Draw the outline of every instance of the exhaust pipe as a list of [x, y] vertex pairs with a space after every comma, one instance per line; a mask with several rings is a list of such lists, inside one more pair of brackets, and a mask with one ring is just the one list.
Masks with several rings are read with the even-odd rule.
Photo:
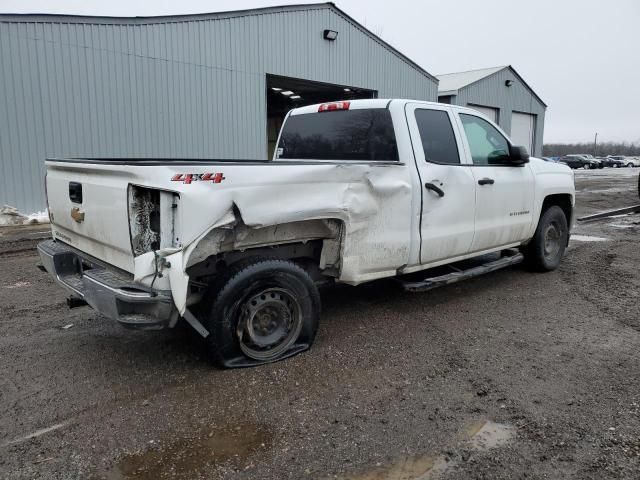
[[67, 299], [67, 304], [69, 309], [77, 308], [79, 307], [86, 306], [87, 302], [83, 299], [79, 297], [75, 296], [69, 296]]

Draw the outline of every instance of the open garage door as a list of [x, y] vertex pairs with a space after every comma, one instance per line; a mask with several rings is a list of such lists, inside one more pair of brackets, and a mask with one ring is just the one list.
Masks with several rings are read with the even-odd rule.
[[535, 124], [535, 115], [516, 112], [513, 112], [511, 126], [511, 139], [514, 144], [525, 146], [530, 154], [533, 154], [533, 148]]
[[468, 104], [468, 107], [474, 109], [478, 111], [490, 119], [494, 123], [498, 124], [498, 109], [496, 108], [489, 107], [471, 104]]
[[377, 91], [350, 86], [331, 84], [268, 74], [266, 78], [268, 158], [272, 158], [278, 135], [284, 119], [289, 110], [306, 105], [341, 100], [377, 98]]

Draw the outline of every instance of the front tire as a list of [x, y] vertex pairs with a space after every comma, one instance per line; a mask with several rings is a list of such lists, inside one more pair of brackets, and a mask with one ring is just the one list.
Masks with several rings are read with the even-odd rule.
[[542, 214], [533, 238], [530, 242], [523, 250], [526, 265], [532, 270], [543, 272], [555, 270], [559, 266], [565, 251], [568, 239], [568, 226], [567, 219], [563, 210], [557, 206], [551, 206]]
[[215, 296], [206, 324], [210, 333], [207, 340], [210, 357], [217, 365], [229, 368], [252, 366], [274, 362], [294, 355], [310, 348], [317, 331], [320, 312], [320, 297], [316, 286], [305, 270], [290, 261], [275, 259], [257, 258], [231, 267], [218, 292], [212, 292]]

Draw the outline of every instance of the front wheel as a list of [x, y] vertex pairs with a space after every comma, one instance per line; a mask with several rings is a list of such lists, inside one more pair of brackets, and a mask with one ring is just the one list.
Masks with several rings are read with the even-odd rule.
[[627, 167], [631, 168], [635, 166], [634, 165], [633, 163], [629, 163], [628, 162]]
[[584, 169], [588, 169], [591, 167], [587, 164], [584, 164], [583, 167]]
[[320, 297], [316, 286], [305, 270], [290, 261], [275, 259], [258, 258], [231, 268], [218, 292], [212, 292], [215, 297], [206, 323], [210, 334], [207, 338], [210, 355], [215, 364], [226, 367], [243, 367], [269, 363], [289, 357], [308, 349], [314, 340], [319, 321], [320, 307]]
[[568, 223], [564, 212], [559, 206], [551, 206], [542, 214], [533, 238], [523, 249], [526, 265], [533, 270], [542, 272], [555, 270], [559, 265], [564, 254], [568, 239]]

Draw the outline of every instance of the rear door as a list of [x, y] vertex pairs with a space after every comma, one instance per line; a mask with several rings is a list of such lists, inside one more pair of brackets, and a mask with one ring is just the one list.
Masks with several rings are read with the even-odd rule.
[[472, 164], [472, 169], [475, 186], [475, 234], [470, 251], [477, 252], [516, 243], [528, 239], [533, 219], [534, 180], [530, 165], [514, 166], [505, 163], [504, 158], [508, 155], [510, 142], [495, 125], [467, 110], [457, 112], [459, 127], [463, 132], [465, 153]]
[[420, 264], [428, 264], [463, 255], [469, 252], [474, 234], [475, 188], [472, 169], [465, 161], [464, 152], [457, 126], [450, 107], [443, 105], [416, 104], [407, 104], [406, 112], [417, 169], [422, 187], [422, 207], [420, 217], [421, 246], [420, 253]]

